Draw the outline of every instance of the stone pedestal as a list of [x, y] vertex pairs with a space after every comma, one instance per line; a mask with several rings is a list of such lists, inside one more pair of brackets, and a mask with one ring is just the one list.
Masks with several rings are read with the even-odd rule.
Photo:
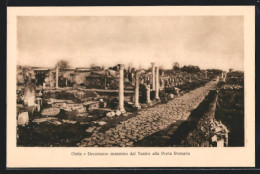
[[118, 108], [121, 113], [125, 113], [124, 104], [124, 65], [119, 65], [119, 103]]

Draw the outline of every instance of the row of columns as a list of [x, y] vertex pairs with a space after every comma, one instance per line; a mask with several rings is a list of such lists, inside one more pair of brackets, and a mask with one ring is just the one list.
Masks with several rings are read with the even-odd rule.
[[[124, 104], [124, 65], [120, 64], [119, 67], [119, 101], [118, 108], [121, 113], [125, 113]], [[159, 90], [160, 86], [159, 81], [159, 66], [155, 67], [155, 65], [156, 64], [152, 63], [152, 90], [156, 91], [155, 92], [155, 98], [156, 100], [160, 100], [159, 95]], [[140, 108], [139, 97], [139, 83], [140, 71], [136, 71], [135, 78], [135, 88], [134, 105], [135, 107]], [[146, 92], [147, 90], [146, 97], [147, 95], [146, 102], [149, 104], [151, 102], [150, 97], [150, 86], [148, 85], [146, 85]]]

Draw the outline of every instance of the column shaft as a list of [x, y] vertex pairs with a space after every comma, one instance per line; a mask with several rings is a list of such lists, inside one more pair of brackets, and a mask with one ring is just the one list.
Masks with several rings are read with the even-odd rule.
[[56, 67], [56, 88], [58, 88], [58, 79], [59, 73], [59, 69], [60, 68]]
[[148, 85], [146, 85], [146, 102], [149, 104], [151, 102], [150, 97], [150, 86]]
[[119, 112], [120, 110], [123, 114], [125, 112], [124, 105], [124, 67], [123, 65], [119, 65]]
[[160, 86], [159, 81], [159, 67], [157, 67], [156, 70], [156, 79], [155, 92], [155, 99], [159, 99], [159, 84]]
[[152, 90], [155, 90], [155, 85], [156, 87], [155, 82], [156, 81], [155, 74], [155, 67], [153, 62], [152, 64]]
[[135, 88], [135, 105], [136, 107], [140, 107], [139, 100], [139, 74], [140, 76], [139, 72], [136, 72]]

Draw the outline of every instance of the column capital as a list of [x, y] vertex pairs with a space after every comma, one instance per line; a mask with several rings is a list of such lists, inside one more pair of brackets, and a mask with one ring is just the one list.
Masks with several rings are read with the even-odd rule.
[[123, 70], [125, 66], [122, 64], [118, 64], [119, 70]]

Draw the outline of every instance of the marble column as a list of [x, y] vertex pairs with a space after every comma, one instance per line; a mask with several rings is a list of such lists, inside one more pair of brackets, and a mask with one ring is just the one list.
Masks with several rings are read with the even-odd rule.
[[56, 67], [56, 88], [58, 88], [58, 83], [59, 71], [59, 67]]
[[151, 103], [150, 96], [150, 85], [146, 85], [146, 100], [147, 104]]
[[121, 113], [125, 113], [124, 104], [124, 65], [120, 64], [119, 67], [119, 104], [118, 108]]
[[135, 107], [140, 108], [139, 99], [139, 80], [140, 72], [138, 71], [136, 71], [135, 80], [135, 101], [134, 99], [135, 103]]
[[159, 77], [159, 67], [156, 67], [156, 79], [155, 83], [156, 81], [155, 88], [155, 99], [159, 100], [160, 99], [159, 96], [159, 84], [160, 86]]
[[151, 63], [152, 65], [152, 90], [155, 90], [156, 86], [155, 88], [156, 85], [155, 84], [156, 79], [155, 76], [155, 63]]

